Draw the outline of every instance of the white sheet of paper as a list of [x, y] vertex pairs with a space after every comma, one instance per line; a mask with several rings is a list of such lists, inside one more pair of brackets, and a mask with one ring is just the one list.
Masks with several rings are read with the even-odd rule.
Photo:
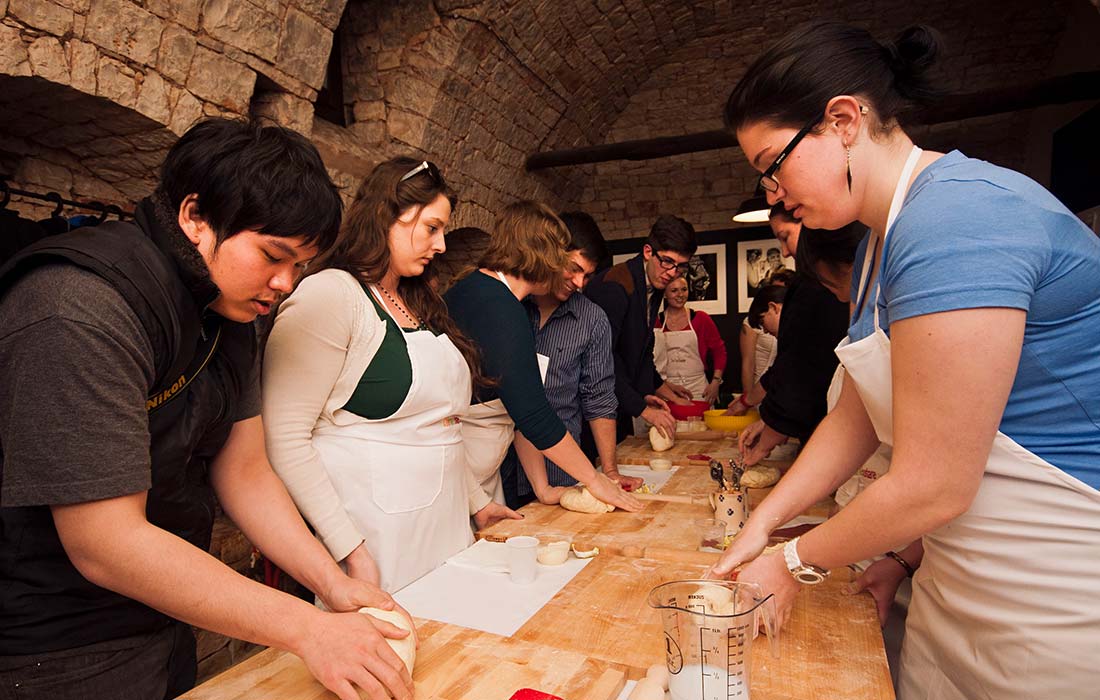
[[619, 473], [627, 476], [642, 478], [646, 483], [650, 485], [652, 493], [659, 493], [679, 467], [675, 466], [670, 471], [655, 471], [646, 466], [634, 465], [618, 465], [618, 469]]
[[590, 560], [571, 557], [563, 565], [549, 566], [539, 564], [537, 578], [532, 584], [522, 585], [511, 583], [507, 573], [505, 544], [482, 540], [456, 555], [436, 569], [394, 594], [394, 599], [415, 617], [426, 618], [510, 637], [559, 592]]

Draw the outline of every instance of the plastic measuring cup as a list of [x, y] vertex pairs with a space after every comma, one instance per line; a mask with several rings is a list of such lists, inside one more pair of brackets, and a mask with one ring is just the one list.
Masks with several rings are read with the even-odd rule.
[[530, 536], [512, 536], [505, 541], [508, 549], [507, 557], [510, 580], [514, 583], [521, 584], [531, 584], [537, 577], [537, 550], [539, 542], [537, 538]]
[[667, 667], [670, 673], [670, 693], [673, 700], [750, 700], [751, 649], [758, 621], [763, 620], [772, 656], [778, 658], [778, 640], [773, 595], [764, 596], [757, 584], [708, 580], [685, 580], [669, 582], [653, 588], [648, 597], [648, 605], [660, 611], [664, 630]]

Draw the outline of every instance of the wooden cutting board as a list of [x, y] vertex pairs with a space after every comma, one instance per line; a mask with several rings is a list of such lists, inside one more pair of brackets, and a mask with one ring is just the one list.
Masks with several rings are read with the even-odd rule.
[[555, 533], [571, 535], [578, 548], [588, 549], [593, 545], [608, 553], [634, 557], [643, 556], [647, 547], [655, 545], [675, 550], [696, 551], [700, 545], [700, 533], [693, 521], [713, 517], [713, 511], [709, 505], [658, 501], [647, 501], [644, 511], [633, 513], [618, 510], [603, 514], [587, 514], [568, 511], [556, 505], [529, 504], [519, 511], [525, 516], [523, 520], [505, 520], [479, 532], [477, 537], [504, 542], [510, 536]]
[[[625, 669], [596, 659], [586, 652], [552, 648], [433, 621], [417, 620], [421, 642], [414, 673], [416, 700], [507, 700], [517, 689], [530, 688], [558, 695], [566, 700], [614, 700], [626, 681]], [[181, 696], [181, 700], [337, 700], [335, 696], [313, 678], [301, 660], [290, 653], [268, 649]]]
[[[753, 646], [752, 693], [754, 700], [892, 700], [894, 696], [873, 600], [868, 594], [849, 596], [841, 591], [849, 579], [848, 569], [841, 569], [822, 585], [804, 588], [780, 637], [780, 659], [771, 658], [765, 637], [758, 637]], [[599, 660], [640, 668], [665, 661], [663, 625], [659, 614], [646, 603], [649, 591], [658, 584], [671, 580], [698, 578], [706, 568], [706, 564], [678, 563], [649, 558], [626, 558], [601, 554], [516, 633], [515, 638], [588, 654]]]

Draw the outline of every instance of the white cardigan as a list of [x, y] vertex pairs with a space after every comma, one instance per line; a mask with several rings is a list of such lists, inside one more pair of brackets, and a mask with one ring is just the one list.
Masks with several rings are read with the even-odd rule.
[[[350, 425], [364, 418], [343, 410], [385, 337], [386, 326], [358, 280], [348, 273], [330, 268], [306, 278], [280, 306], [265, 350], [262, 374], [262, 412], [268, 458], [296, 504], [334, 558], [340, 562], [365, 539], [347, 514], [311, 438], [318, 425]], [[467, 465], [465, 477], [470, 513], [478, 512], [489, 501]]]
[[330, 268], [306, 278], [280, 306], [265, 350], [262, 374], [263, 419], [268, 458], [298, 507], [336, 560], [342, 560], [364, 540], [343, 507], [316, 449], [312, 445], [312, 433], [319, 424], [350, 424], [362, 418], [338, 409], [346, 404], [385, 337], [385, 325], [358, 281], [350, 273]]

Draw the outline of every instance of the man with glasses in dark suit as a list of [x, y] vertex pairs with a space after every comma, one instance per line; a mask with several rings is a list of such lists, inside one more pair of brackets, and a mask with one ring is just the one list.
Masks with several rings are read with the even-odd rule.
[[675, 421], [668, 409], [667, 401], [689, 401], [692, 393], [684, 387], [662, 381], [655, 368], [653, 358], [654, 322], [664, 289], [674, 280], [687, 272], [689, 261], [697, 247], [695, 232], [691, 224], [681, 218], [662, 214], [654, 223], [641, 252], [632, 259], [608, 269], [592, 281], [585, 291], [586, 295], [604, 310], [611, 324], [618, 404], [617, 437], [619, 441], [635, 432], [637, 418], [656, 427], [670, 438], [675, 432]]

